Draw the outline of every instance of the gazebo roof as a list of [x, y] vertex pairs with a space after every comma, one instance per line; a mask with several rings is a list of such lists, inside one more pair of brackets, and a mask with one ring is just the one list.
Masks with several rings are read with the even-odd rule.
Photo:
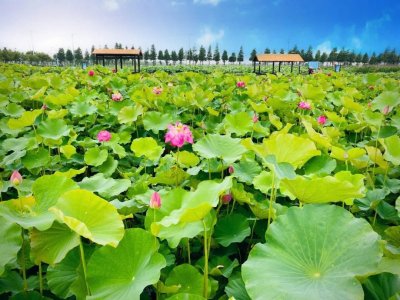
[[304, 62], [303, 58], [298, 54], [257, 54], [254, 59], [255, 62], [300, 62]]
[[132, 56], [141, 56], [142, 54], [141, 50], [139, 49], [95, 49], [92, 53], [95, 55], [111, 55]]

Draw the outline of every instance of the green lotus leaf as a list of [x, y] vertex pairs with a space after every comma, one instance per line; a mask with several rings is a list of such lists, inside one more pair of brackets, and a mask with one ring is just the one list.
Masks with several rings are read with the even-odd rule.
[[14, 151], [19, 151], [33, 149], [31, 148], [35, 147], [37, 142], [35, 138], [20, 137], [18, 138], [9, 138], [2, 141], [1, 147], [5, 152]]
[[329, 148], [332, 146], [331, 143], [331, 138], [318, 133], [313, 129], [312, 124], [304, 120], [301, 121], [306, 129], [307, 133], [311, 140], [312, 140], [316, 143], [324, 148]]
[[219, 219], [215, 227], [214, 237], [217, 242], [223, 246], [226, 247], [233, 243], [239, 243], [243, 241], [247, 236], [249, 236], [251, 231], [246, 217], [240, 214], [231, 214], [226, 216]]
[[179, 293], [167, 298], [167, 300], [207, 300], [204, 297], [196, 294], [186, 293]]
[[92, 296], [88, 296], [87, 299], [96, 299], [111, 300], [140, 299], [140, 295], [146, 286], [154, 284], [159, 280], [160, 274], [160, 270], [166, 266], [165, 258], [157, 252], [159, 247], [158, 240], [145, 230], [138, 228], [126, 230], [124, 237], [116, 249], [109, 246], [103, 247], [95, 251], [92, 255], [87, 265], [88, 275], [88, 281]]
[[68, 178], [72, 178], [85, 172], [87, 167], [85, 166], [80, 169], [76, 170], [77, 169], [70, 169], [64, 172], [58, 171], [55, 172], [54, 175], [63, 176], [67, 177]]
[[123, 236], [124, 232], [124, 227], [120, 217], [116, 209], [113, 205], [89, 191], [79, 189], [65, 192], [58, 200], [57, 204], [49, 209], [52, 212], [56, 215], [60, 222], [64, 223], [78, 234], [96, 243], [103, 245], [109, 245], [116, 247]]
[[348, 205], [352, 205], [355, 198], [362, 198], [365, 194], [364, 175], [358, 174], [353, 175], [348, 171], [342, 171], [332, 176], [307, 178], [302, 176], [298, 176], [294, 179], [282, 179], [280, 183], [280, 188], [282, 193], [298, 199], [302, 202], [307, 203], [345, 202]]
[[89, 104], [90, 103], [82, 102], [74, 102], [71, 106], [69, 110], [71, 113], [72, 114], [76, 116], [80, 116], [91, 115], [98, 111], [96, 107]]
[[270, 110], [269, 109], [265, 102], [258, 103], [252, 102], [254, 101], [249, 101], [249, 103], [255, 112], [260, 113], [266, 112]]
[[6, 264], [17, 258], [17, 255], [22, 245], [21, 227], [18, 225], [0, 216], [0, 254], [1, 252], [0, 259], [0, 276], [3, 274]]
[[363, 114], [362, 116], [364, 117], [365, 121], [368, 125], [372, 125], [378, 127], [381, 125], [384, 118], [384, 115], [380, 112], [374, 112], [371, 110], [366, 110]]
[[118, 166], [118, 161], [113, 158], [112, 156], [108, 156], [107, 160], [101, 165], [98, 168], [99, 172], [103, 173], [104, 176], [109, 177], [115, 172]]
[[119, 195], [127, 190], [131, 185], [131, 181], [128, 179], [121, 179], [105, 178], [103, 173], [99, 173], [91, 177], [85, 177], [79, 184], [80, 187], [87, 190], [98, 193], [102, 196], [108, 198]]
[[10, 165], [21, 158], [25, 156], [26, 152], [27, 151], [24, 150], [20, 151], [15, 151], [8, 155], [4, 156], [3, 160], [2, 161], [2, 165]]
[[236, 272], [231, 277], [230, 275], [228, 283], [225, 288], [225, 292], [229, 297], [233, 297], [235, 299], [247, 300], [251, 300], [245, 288], [245, 285], [240, 272]]
[[21, 292], [14, 295], [9, 298], [9, 300], [51, 300], [51, 298], [46, 297], [40, 294], [39, 292], [35, 291], [24, 291], [26, 292]]
[[149, 111], [151, 112], [146, 112], [143, 116], [143, 124], [146, 131], [152, 130], [154, 133], [158, 133], [159, 131], [166, 130], [168, 125], [169, 124], [173, 122], [173, 117], [166, 113], [164, 113], [153, 111]]
[[275, 155], [277, 163], [285, 162], [291, 164], [294, 168], [298, 168], [304, 165], [312, 157], [320, 155], [321, 152], [317, 149], [313, 141], [307, 138], [299, 137], [292, 134], [278, 132], [271, 135], [268, 139], [264, 139], [261, 145], [246, 142], [246, 146], [249, 150], [253, 150], [258, 155], [263, 158], [267, 157], [269, 155]]
[[269, 113], [268, 116], [269, 116], [269, 120], [271, 123], [271, 124], [275, 126], [277, 130], [281, 130], [283, 126], [283, 124], [280, 120], [279, 116], [276, 115], [272, 113]]
[[76, 148], [72, 145], [64, 145], [60, 147], [60, 152], [68, 159], [70, 159], [76, 152]]
[[169, 286], [174, 285], [180, 286], [179, 293], [188, 293], [201, 296], [203, 293], [203, 288], [204, 282], [202, 274], [193, 266], [189, 264], [181, 264], [183, 265], [176, 266], [169, 274], [165, 282], [165, 284]]
[[186, 237], [191, 238], [204, 231], [204, 226], [202, 221], [209, 213], [212, 209], [218, 205], [220, 196], [231, 188], [232, 184], [232, 177], [227, 177], [220, 183], [209, 181], [202, 181], [195, 191], [191, 192], [178, 188], [172, 190], [168, 192], [160, 192], [162, 201], [161, 207], [156, 210], [148, 210], [146, 217], [146, 227], [150, 227], [152, 233], [162, 239], [167, 239], [170, 246], [174, 248], [178, 245], [181, 239]]
[[97, 148], [91, 148], [85, 152], [84, 159], [86, 164], [89, 165], [95, 166], [99, 166], [104, 163], [107, 159], [108, 155], [108, 151], [106, 149], [102, 149], [95, 147]]
[[330, 156], [336, 159], [343, 161], [349, 160], [350, 161], [357, 159], [361, 157], [366, 154], [365, 150], [361, 148], [357, 148], [345, 149], [347, 150], [334, 146], [332, 146]]
[[194, 154], [194, 153], [186, 151], [180, 151], [175, 154], [178, 160], [178, 162], [186, 167], [193, 167], [197, 165], [200, 161], [199, 157]]
[[237, 259], [231, 260], [226, 256], [218, 256], [214, 255], [210, 258], [209, 265], [209, 270], [210, 268], [209, 274], [212, 276], [222, 276], [226, 278], [229, 278], [236, 267], [240, 265]]
[[154, 184], [176, 185], [178, 185], [185, 181], [188, 177], [189, 179], [189, 174], [180, 168], [175, 165], [176, 166], [172, 166], [170, 169], [163, 171], [157, 171], [156, 176], [152, 178], [149, 179], [149, 183]]
[[25, 111], [25, 109], [21, 106], [15, 103], [10, 103], [5, 107], [0, 108], [0, 110], [4, 115], [16, 118], [20, 117]]
[[372, 109], [382, 111], [387, 105], [391, 108], [398, 106], [400, 103], [400, 96], [399, 92], [395, 91], [385, 91], [378, 95], [372, 102]]
[[139, 104], [134, 105], [136, 106], [126, 106], [121, 109], [118, 114], [118, 119], [119, 123], [123, 124], [135, 122], [139, 116], [143, 114], [143, 107]]
[[201, 156], [208, 159], [214, 158], [218, 158], [223, 159], [225, 163], [230, 164], [240, 159], [242, 155], [246, 150], [241, 144], [239, 139], [232, 138], [229, 136], [225, 135], [209, 134], [201, 139], [193, 145], [193, 150], [197, 152]]
[[43, 148], [39, 148], [39, 149], [32, 150], [27, 152], [25, 156], [21, 160], [23, 164], [27, 169], [31, 169], [43, 167], [47, 165], [50, 161], [51, 158], [48, 151], [47, 150]]
[[245, 112], [238, 112], [240, 113], [232, 114], [228, 114], [225, 118], [223, 122], [224, 122], [224, 127], [227, 134], [231, 134], [233, 133], [237, 135], [238, 136], [243, 136], [252, 131], [253, 125], [252, 117], [247, 113]]
[[66, 109], [58, 109], [60, 110], [55, 110], [47, 111], [46, 113], [48, 117], [48, 119], [64, 119], [64, 117], [70, 112]]
[[72, 249], [79, 245], [80, 239], [79, 235], [74, 231], [73, 231], [67, 226], [54, 221], [53, 226], [48, 229], [44, 231], [41, 231], [34, 229], [31, 232], [31, 255], [36, 265], [40, 263], [40, 262], [44, 262], [48, 264], [54, 264], [59, 262], [64, 259], [68, 252]]
[[41, 136], [45, 138], [56, 140], [68, 135], [70, 131], [70, 129], [67, 125], [65, 121], [62, 119], [49, 119], [40, 123], [39, 127], [38, 125], [37, 133]]
[[363, 286], [365, 295], [365, 299], [377, 300], [384, 299], [396, 299], [391, 296], [398, 296], [400, 291], [400, 277], [393, 274], [387, 273], [383, 273], [368, 277], [368, 279], [363, 282]]
[[[264, 193], [264, 194], [268, 194], [269, 190], [273, 189], [272, 188], [273, 182], [275, 186], [279, 186], [279, 179], [275, 178], [274, 180], [274, 176], [272, 172], [262, 171], [261, 173], [254, 178], [253, 183], [254, 187]], [[274, 182], [275, 179], [275, 184]]]
[[321, 86], [317, 86], [312, 84], [304, 84], [299, 90], [305, 99], [307, 99], [319, 101], [323, 100], [325, 97], [326, 93]]
[[354, 101], [352, 97], [346, 95], [341, 98], [343, 106], [351, 111], [358, 112], [362, 112], [364, 109], [363, 105], [360, 104]]
[[325, 176], [331, 174], [335, 169], [337, 165], [337, 164], [336, 160], [331, 158], [327, 155], [320, 155], [322, 156], [317, 156], [312, 158], [308, 161], [304, 167], [305, 174], [308, 175], [315, 174], [313, 175]]
[[44, 102], [60, 106], [64, 106], [74, 101], [74, 97], [72, 94], [53, 92], [55, 93], [49, 94], [44, 98]]
[[348, 211], [340, 207], [332, 205], [306, 205], [302, 208], [292, 207], [283, 215], [273, 222], [266, 234], [267, 244], [257, 244], [250, 252], [248, 260], [242, 265], [242, 274], [247, 291], [252, 299], [296, 299], [300, 300], [339, 299], [364, 299], [362, 287], [355, 277], [372, 273], [377, 271], [379, 261], [381, 257], [379, 241], [379, 236], [365, 220], [356, 218]]
[[256, 176], [261, 173], [261, 168], [257, 162], [251, 159], [246, 159], [233, 164], [234, 170], [233, 177], [236, 177], [239, 181], [251, 184], [255, 176]]
[[393, 136], [383, 139], [383, 145], [385, 149], [384, 158], [388, 161], [392, 163], [397, 166], [400, 165], [400, 137], [397, 135], [393, 135]]
[[150, 137], [144, 137], [146, 138], [142, 138], [134, 139], [131, 145], [131, 149], [134, 153], [136, 157], [139, 157], [143, 156], [149, 159], [150, 160], [155, 161], [159, 159], [162, 154], [164, 150], [161, 146], [158, 145], [156, 140], [154, 138]]
[[107, 145], [112, 149], [113, 153], [117, 154], [119, 158], [124, 158], [126, 156], [126, 152], [123, 146], [122, 146], [116, 142], [111, 142]]
[[12, 119], [8, 120], [7, 124], [10, 129], [21, 129], [25, 127], [30, 126], [35, 122], [35, 120], [43, 111], [39, 109], [40, 110], [36, 110], [28, 111], [23, 112], [22, 116], [16, 119]]

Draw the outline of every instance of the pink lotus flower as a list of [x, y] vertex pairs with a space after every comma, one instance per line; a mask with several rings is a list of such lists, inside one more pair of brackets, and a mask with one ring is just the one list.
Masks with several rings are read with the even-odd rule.
[[117, 92], [118, 93], [113, 93], [112, 96], [112, 100], [116, 102], [122, 101], [123, 97], [122, 97], [121, 93]]
[[154, 87], [152, 91], [154, 93], [152, 94], [158, 95], [162, 93], [163, 89], [160, 87]]
[[165, 136], [165, 143], [166, 143], [170, 142], [172, 146], [178, 147], [179, 148], [183, 146], [185, 142], [192, 144], [193, 142], [193, 137], [189, 127], [179, 122], [175, 122], [177, 123], [173, 126], [172, 124], [168, 125], [168, 131]]
[[317, 118], [317, 122], [321, 125], [324, 125], [327, 121], [327, 117], [323, 115], [322, 115]]
[[21, 174], [16, 170], [15, 169], [10, 177], [10, 180], [12, 184], [16, 186], [22, 183], [23, 179]]
[[229, 174], [235, 173], [234, 172], [234, 167], [233, 166], [229, 166], [228, 170]]
[[224, 194], [221, 198], [222, 203], [224, 204], [228, 204], [232, 199], [233, 198], [231, 193], [227, 193], [229, 194]]
[[113, 68], [112, 73], [117, 73], [117, 71], [118, 70], [114, 69]]
[[255, 112], [252, 118], [253, 123], [257, 123], [259, 121], [259, 117]]
[[298, 105], [299, 108], [305, 110], [310, 110], [311, 108], [311, 104], [307, 102], [303, 101], [301, 101]]
[[99, 142], [108, 142], [111, 138], [111, 133], [106, 130], [103, 130], [98, 133], [97, 138]]
[[94, 76], [95, 72], [93, 70], [89, 70], [88, 74], [90, 77]]
[[154, 192], [151, 196], [150, 202], [149, 206], [154, 209], [157, 209], [161, 207], [161, 198], [158, 192]]
[[43, 104], [41, 108], [43, 110], [47, 110], [48, 108], [49, 107], [45, 104]]
[[240, 88], [244, 88], [245, 86], [245, 82], [243, 81], [238, 81], [236, 84], [237, 87]]

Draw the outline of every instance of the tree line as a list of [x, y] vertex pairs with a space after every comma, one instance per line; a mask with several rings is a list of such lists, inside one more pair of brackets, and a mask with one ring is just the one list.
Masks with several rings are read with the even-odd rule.
[[[154, 43], [150, 48], [143, 51], [143, 59], [145, 64], [159, 64], [172, 65], [185, 63], [190, 65], [193, 64], [224, 64], [228, 63], [233, 64], [237, 63], [241, 65], [244, 61], [244, 53], [242, 45], [239, 49], [238, 53], [234, 52], [229, 53], [225, 50], [220, 51], [218, 43], [213, 50], [209, 45], [207, 49], [201, 45], [197, 50], [197, 46], [186, 50], [183, 47], [178, 50], [156, 50]], [[296, 53], [301, 55], [306, 62], [311, 61], [318, 61], [322, 63], [328, 62], [332, 63], [337, 62], [344, 64], [351, 64], [355, 63], [362, 64], [400, 64], [400, 56], [395, 49], [387, 49], [383, 52], [378, 54], [374, 52], [370, 55], [367, 53], [358, 53], [343, 48], [340, 50], [333, 48], [329, 53], [318, 50], [315, 53], [310, 45], [307, 50], [298, 48], [296, 45], [291, 49], [287, 51], [281, 48], [279, 52], [274, 49], [266, 48], [263, 53], [278, 53], [282, 54], [289, 53]], [[72, 50], [70, 49], [59, 48], [58, 52], [51, 57], [46, 53], [30, 51], [24, 53], [6, 48], [0, 49], [0, 61], [7, 62], [36, 64], [77, 65], [84, 63], [90, 64], [94, 62], [94, 56], [92, 53], [96, 47], [92, 46], [91, 51], [87, 50], [83, 53], [80, 47]], [[254, 57], [258, 52], [255, 48], [250, 52], [249, 61], [253, 61]], [[128, 46], [123, 47], [121, 43], [115, 43], [114, 48], [119, 49], [128, 49]], [[134, 45], [129, 48], [134, 50]], [[109, 48], [106, 44], [103, 48]]]

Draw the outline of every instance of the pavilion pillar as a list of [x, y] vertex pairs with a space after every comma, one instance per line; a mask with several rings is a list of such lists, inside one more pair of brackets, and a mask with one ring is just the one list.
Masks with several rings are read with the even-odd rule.
[[272, 73], [276, 73], [274, 71], [274, 66], [275, 62], [273, 62], [273, 68]]
[[103, 55], [102, 59], [102, 63], [104, 67], [105, 65], [105, 59]]
[[256, 73], [256, 63], [254, 59], [253, 62], [253, 72]]
[[300, 73], [300, 67], [301, 65], [299, 61], [298, 65], [299, 63], [298, 70], [299, 75]]
[[96, 54], [96, 64], [98, 64], [98, 56]]
[[134, 71], [136, 74], [137, 70], [137, 67], [136, 58], [132, 58], [134, 67]]
[[258, 66], [259, 68], [258, 67], [259, 71], [258, 69], [259, 74], [261, 74], [261, 63], [260, 61]]
[[115, 71], [119, 70], [118, 69], [118, 61], [116, 60], [118, 60], [116, 56], [115, 58]]
[[140, 57], [138, 57], [138, 72], [140, 72]]
[[279, 62], [278, 72], [281, 72], [281, 62]]
[[291, 62], [291, 73], [293, 73], [293, 64], [295, 63]]
[[122, 71], [123, 65], [122, 60], [122, 56], [120, 56], [120, 67]]

